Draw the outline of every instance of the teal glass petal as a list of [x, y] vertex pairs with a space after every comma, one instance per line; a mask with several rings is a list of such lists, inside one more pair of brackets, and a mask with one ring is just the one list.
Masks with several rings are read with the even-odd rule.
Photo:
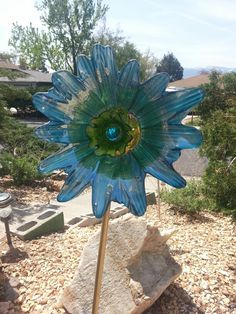
[[139, 114], [137, 113], [145, 108], [143, 107], [147, 107], [149, 103], [154, 101], [158, 99], [164, 94], [165, 90], [166, 89], [169, 82], [169, 75], [166, 73], [158, 73], [150, 78], [140, 85], [137, 95], [133, 104], [130, 108], [135, 114]]
[[170, 93], [165, 91], [169, 81], [169, 76], [165, 73], [157, 74], [140, 84], [139, 64], [134, 60], [129, 61], [118, 73], [111, 48], [98, 45], [94, 46], [90, 59], [82, 54], [77, 59], [78, 76], [75, 76], [66, 71], [60, 71], [53, 74], [52, 79], [54, 87], [46, 93], [38, 93], [32, 98], [36, 108], [49, 118], [50, 122], [36, 130], [36, 135], [46, 141], [66, 144], [67, 147], [42, 161], [39, 168], [42, 172], [47, 173], [57, 169], [62, 169], [69, 174], [58, 197], [58, 201], [66, 201], [78, 195], [86, 187], [92, 184], [92, 200], [94, 215], [99, 218], [103, 216], [110, 200], [122, 203], [129, 208], [132, 213], [139, 216], [144, 214], [146, 207], [144, 180], [147, 173], [177, 188], [184, 187], [186, 182], [173, 168], [172, 164], [178, 159], [181, 153], [181, 149], [198, 147], [202, 140], [201, 132], [192, 127], [184, 126], [180, 123], [189, 110], [203, 99], [203, 91], [199, 89], [188, 89]]
[[60, 143], [65, 144], [69, 144], [70, 142], [68, 131], [68, 127], [66, 124], [62, 124], [57, 122], [50, 122], [46, 124], [45, 124], [42, 126], [38, 127], [35, 131], [36, 136], [49, 142]]
[[138, 145], [136, 146], [132, 152], [136, 159], [139, 163], [141, 167], [144, 167], [148, 165], [163, 155], [163, 145], [159, 146], [157, 145], [153, 145], [149, 143], [145, 142], [146, 141], [142, 139]]
[[38, 110], [47, 117], [48, 117], [49, 120], [56, 121], [64, 123], [69, 123], [72, 119], [70, 107], [68, 107], [68, 102], [59, 101], [53, 96], [52, 95], [52, 90], [49, 95], [49, 93], [36, 93], [33, 97], [33, 103], [37, 110]]
[[131, 105], [133, 102], [139, 86], [140, 84], [140, 67], [137, 61], [135, 60], [131, 60], [123, 67], [119, 75], [118, 82], [118, 86], [117, 101], [118, 105], [123, 107], [127, 109], [131, 107]]
[[138, 216], [143, 215], [146, 209], [146, 198], [144, 186], [144, 181], [145, 175], [136, 161], [131, 154], [128, 154], [117, 158], [115, 157], [106, 157], [100, 162], [96, 176], [93, 182], [92, 197], [93, 211], [95, 216], [99, 218], [103, 216], [109, 202], [112, 201], [121, 202], [129, 208], [131, 212]]
[[[189, 149], [197, 147], [201, 144], [202, 140], [202, 136], [201, 132], [197, 129], [193, 127], [182, 125], [169, 125], [166, 133], [167, 133], [168, 138], [172, 138], [176, 144], [176, 148], [181, 149]], [[163, 130], [162, 134], [163, 138], [165, 136], [164, 132]]]
[[85, 87], [82, 82], [83, 81], [79, 80], [76, 76], [67, 71], [59, 71], [52, 74], [52, 82], [62, 96], [63, 95], [66, 99], [70, 100], [74, 97], [78, 97], [79, 93], [83, 91], [85, 91]]
[[111, 197], [114, 186], [112, 185], [116, 182], [105, 175], [101, 174], [97, 174], [93, 182], [92, 189], [92, 202], [93, 212], [95, 216], [95, 217], [100, 218], [103, 216], [108, 207], [108, 205], [111, 201]]
[[143, 171], [139, 176], [135, 176], [132, 180], [125, 180], [123, 184], [124, 193], [126, 193], [129, 200], [129, 204], [124, 204], [130, 209], [131, 213], [132, 213], [137, 216], [141, 216], [144, 215], [147, 206], [145, 189], [144, 182], [144, 178], [145, 176]]
[[202, 140], [202, 136], [200, 131], [193, 127], [177, 124], [179, 125], [166, 125], [165, 127], [155, 126], [150, 128], [146, 128], [142, 130], [142, 137], [145, 142], [160, 148], [176, 149], [174, 148], [182, 149], [193, 148], [197, 147], [201, 144]]
[[117, 70], [115, 61], [111, 47], [107, 46], [103, 46], [97, 43], [93, 48], [91, 58], [95, 71], [98, 84], [99, 84], [101, 95], [102, 100], [105, 105], [110, 107], [116, 105], [117, 101], [116, 95], [117, 91]]
[[65, 182], [57, 198], [58, 202], [65, 202], [73, 198], [83, 191], [86, 188], [90, 185], [91, 179], [92, 181], [96, 172], [96, 167], [94, 168], [85, 168], [81, 163], [79, 164], [78, 164], [74, 170], [70, 172], [68, 177]]
[[49, 173], [55, 170], [60, 169], [64, 169], [77, 164], [80, 160], [90, 155], [94, 150], [90, 148], [89, 148], [88, 144], [82, 144], [80, 145], [72, 146], [68, 146], [55, 154], [45, 159], [40, 163], [39, 170], [44, 173]]
[[168, 151], [164, 157], [165, 161], [169, 164], [172, 165], [172, 163], [174, 163], [179, 158], [181, 154], [181, 150], [179, 149], [172, 149]]
[[91, 59], [84, 55], [79, 55], [77, 58], [77, 71], [80, 78], [87, 89], [91, 91], [91, 90], [98, 94], [98, 96], [101, 96], [98, 85], [96, 77], [95, 69], [91, 60]]
[[140, 111], [137, 115], [140, 119], [141, 126], [144, 128], [147, 127], [151, 127], [162, 121], [167, 121], [173, 117], [178, 113], [184, 112], [189, 109], [197, 105], [202, 100], [204, 95], [201, 89], [197, 89], [188, 89], [170, 93], [153, 102], [149, 103], [148, 106], [145, 106], [142, 111]]
[[171, 165], [160, 160], [157, 160], [147, 167], [145, 167], [144, 171], [150, 174], [160, 180], [174, 187], [179, 188], [183, 188], [186, 184], [186, 183], [185, 179], [178, 174], [173, 168]]

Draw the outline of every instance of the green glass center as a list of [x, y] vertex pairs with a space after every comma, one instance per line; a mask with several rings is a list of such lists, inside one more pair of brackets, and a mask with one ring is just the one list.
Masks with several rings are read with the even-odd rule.
[[106, 130], [106, 135], [108, 139], [108, 140], [113, 141], [114, 141], [118, 140], [121, 134], [120, 128], [113, 126], [112, 127], [108, 127]]
[[102, 113], [98, 116], [93, 119], [88, 127], [87, 126], [86, 132], [89, 138], [90, 142], [90, 147], [95, 148], [95, 153], [98, 155], [105, 155], [116, 156], [121, 155], [127, 153], [131, 150], [136, 146], [140, 139], [140, 127], [138, 122], [134, 115], [127, 112], [125, 109], [116, 107], [108, 110]]

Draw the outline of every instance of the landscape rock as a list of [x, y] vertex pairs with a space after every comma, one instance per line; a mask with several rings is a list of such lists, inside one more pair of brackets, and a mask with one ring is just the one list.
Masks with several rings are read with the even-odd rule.
[[[166, 242], [173, 233], [173, 231], [169, 231], [161, 234], [157, 227], [153, 225], [147, 225], [145, 218], [137, 218], [129, 214], [109, 223], [108, 241], [107, 245], [102, 288], [100, 302], [100, 313], [105, 314], [125, 314], [123, 313], [137, 314], [141, 313], [148, 308], [159, 298], [162, 293], [181, 273], [181, 268], [170, 255]], [[94, 285], [96, 269], [98, 248], [100, 239], [100, 231], [98, 231], [89, 241], [83, 251], [77, 273], [69, 286], [64, 290], [60, 300], [68, 312], [75, 314], [91, 313], [92, 308]]]

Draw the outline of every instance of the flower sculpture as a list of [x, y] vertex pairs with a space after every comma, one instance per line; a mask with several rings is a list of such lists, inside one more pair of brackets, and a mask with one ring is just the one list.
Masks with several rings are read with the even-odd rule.
[[114, 201], [125, 204], [132, 213], [139, 216], [144, 214], [146, 209], [146, 199], [144, 183], [146, 172], [172, 186], [179, 188], [184, 187], [186, 182], [173, 168], [172, 163], [179, 158], [181, 149], [192, 148], [199, 146], [202, 140], [201, 132], [192, 127], [182, 125], [181, 121], [190, 109], [203, 99], [203, 93], [201, 89], [189, 89], [173, 92], [166, 92], [166, 88], [169, 82], [169, 76], [165, 73], [156, 74], [142, 83], [140, 82], [139, 65], [136, 60], [131, 60], [118, 73], [111, 47], [98, 44], [94, 46], [90, 59], [84, 55], [78, 56], [77, 63], [78, 77], [66, 71], [58, 71], [52, 75], [53, 88], [46, 93], [38, 93], [34, 95], [33, 101], [36, 108], [49, 118], [50, 122], [40, 127], [36, 131], [37, 136], [47, 141], [65, 144], [64, 149], [42, 161], [39, 168], [45, 174], [57, 169], [63, 169], [69, 174], [58, 196], [58, 200], [63, 202], [71, 199], [76, 196], [88, 186], [92, 184], [92, 202], [94, 215], [99, 218], [103, 216], [110, 202]]

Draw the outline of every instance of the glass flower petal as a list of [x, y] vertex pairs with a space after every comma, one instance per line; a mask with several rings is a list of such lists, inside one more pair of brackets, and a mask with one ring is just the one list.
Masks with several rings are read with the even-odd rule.
[[95, 169], [91, 168], [85, 168], [82, 164], [78, 163], [75, 169], [69, 173], [69, 175], [64, 184], [57, 198], [57, 200], [61, 202], [65, 202], [73, 198], [83, 191], [86, 187], [88, 187], [95, 174], [96, 167]]
[[102, 217], [106, 209], [107, 204], [111, 201], [115, 201], [119, 203], [122, 203], [128, 207], [134, 214], [139, 216], [143, 215], [146, 209], [146, 197], [144, 187], [144, 181], [145, 175], [139, 165], [131, 154], [128, 154], [117, 158], [111, 157], [107, 157], [102, 160], [99, 165], [96, 176], [93, 182], [92, 202], [93, 206], [93, 210], [96, 217]]
[[130, 109], [136, 114], [150, 103], [158, 99], [162, 96], [166, 89], [169, 82], [169, 75], [166, 73], [160, 73], [155, 75], [146, 81], [142, 84], [141, 84], [134, 102], [131, 108], [128, 109]]
[[127, 109], [131, 106], [132, 103], [137, 92], [137, 90], [140, 84], [140, 67], [137, 61], [135, 60], [131, 60], [123, 67], [119, 75], [118, 82], [118, 88], [117, 103], [123, 107]]
[[67, 125], [65, 124], [60, 123], [56, 122], [50, 122], [46, 124], [45, 124], [42, 126], [41, 126], [36, 129], [35, 133], [39, 138], [44, 139], [46, 140], [44, 141], [59, 143], [65, 144], [69, 144], [70, 142]]
[[49, 173], [55, 170], [60, 169], [68, 168], [72, 166], [77, 164], [80, 160], [90, 155], [94, 150], [90, 148], [89, 148], [87, 144], [82, 145], [72, 146], [66, 147], [66, 148], [51, 156], [50, 156], [42, 161], [39, 167], [39, 170], [44, 173]]
[[96, 217], [100, 218], [104, 215], [110, 201], [122, 203], [129, 208], [132, 213], [139, 216], [144, 214], [146, 209], [146, 200], [144, 183], [146, 172], [177, 188], [184, 187], [186, 182], [174, 169], [172, 165], [179, 157], [182, 149], [198, 147], [202, 140], [200, 131], [192, 127], [182, 125], [181, 121], [190, 109], [203, 99], [203, 93], [201, 89], [189, 89], [173, 92], [165, 92], [170, 78], [166, 73], [156, 74], [144, 82], [140, 83], [140, 69], [137, 60], [131, 60], [118, 72], [111, 48], [96, 44], [93, 49], [90, 58], [83, 55], [78, 56], [77, 61], [78, 77], [66, 71], [60, 71], [53, 74], [52, 79], [54, 87], [46, 93], [39, 93], [34, 96], [33, 100], [35, 107], [49, 118], [50, 122], [36, 130], [36, 135], [46, 141], [60, 143], [68, 145], [60, 151], [42, 161], [39, 169], [46, 174], [57, 169], [63, 169], [68, 175], [64, 185], [58, 197], [58, 201], [67, 201], [76, 196], [88, 186], [92, 185], [92, 199], [93, 211]]
[[186, 182], [184, 178], [183, 178], [175, 171], [171, 165], [161, 160], [157, 160], [144, 169], [145, 171], [158, 179], [172, 186], [177, 188], [181, 188], [185, 186]]
[[142, 111], [140, 111], [137, 115], [143, 128], [147, 127], [151, 127], [162, 121], [167, 121], [173, 117], [178, 113], [184, 112], [189, 109], [195, 106], [202, 100], [204, 95], [201, 89], [191, 88], [193, 89], [187, 89], [182, 91], [171, 92], [157, 100], [149, 103], [145, 106], [144, 106]]

